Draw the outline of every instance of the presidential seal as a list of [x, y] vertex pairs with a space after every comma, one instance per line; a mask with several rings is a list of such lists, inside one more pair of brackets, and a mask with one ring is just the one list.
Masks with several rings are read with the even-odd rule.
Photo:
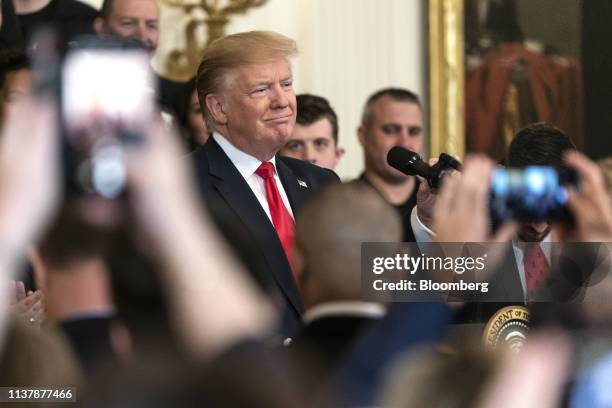
[[492, 348], [506, 348], [515, 353], [520, 352], [526, 339], [529, 328], [529, 320], [530, 314], [528, 309], [522, 306], [509, 306], [498, 310], [489, 320], [486, 325], [482, 340], [485, 347]]

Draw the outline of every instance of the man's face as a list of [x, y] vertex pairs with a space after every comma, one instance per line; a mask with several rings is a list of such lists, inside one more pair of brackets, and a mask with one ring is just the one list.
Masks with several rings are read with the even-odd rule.
[[392, 147], [400, 146], [422, 155], [424, 141], [422, 111], [418, 105], [410, 102], [397, 101], [385, 96], [373, 102], [371, 119], [368, 127], [362, 125], [359, 129], [359, 139], [364, 149], [366, 170], [371, 171], [390, 184], [399, 184], [405, 181], [409, 177], [394, 169], [387, 164], [387, 154]]
[[32, 83], [32, 75], [30, 69], [21, 69], [7, 73], [4, 85], [1, 90], [1, 95], [0, 104], [1, 102], [0, 114], [3, 121], [11, 115], [17, 102], [31, 93]]
[[541, 222], [537, 222], [525, 223], [521, 224], [519, 228], [518, 235], [519, 239], [524, 242], [540, 242], [551, 232], [552, 226], [550, 222], [543, 221]]
[[154, 51], [158, 47], [159, 33], [159, 9], [156, 0], [114, 0], [111, 8], [111, 12], [108, 18], [97, 31], [123, 38], [132, 38], [137, 40], [146, 46], [150, 51]]
[[222, 126], [225, 132], [224, 136], [235, 146], [241, 150], [261, 160], [268, 160], [280, 150], [286, 143], [293, 131], [296, 118], [296, 98], [293, 88], [293, 79], [289, 63], [284, 58], [273, 61], [248, 65], [237, 69], [228, 74], [226, 89], [218, 94], [218, 98], [221, 104], [225, 123]]
[[333, 137], [333, 130], [332, 125], [328, 119], [324, 117], [309, 125], [304, 125], [296, 124], [292, 135], [279, 154], [307, 161], [325, 168], [334, 169], [343, 153], [342, 149], [338, 148]]

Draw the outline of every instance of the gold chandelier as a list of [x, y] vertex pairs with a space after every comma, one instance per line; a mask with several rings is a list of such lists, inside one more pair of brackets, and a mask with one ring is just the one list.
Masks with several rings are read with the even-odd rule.
[[[230, 20], [231, 15], [244, 14], [250, 9], [264, 5], [268, 0], [161, 0], [165, 4], [174, 8], [181, 8], [185, 14], [190, 17], [185, 26], [185, 48], [170, 50], [166, 64], [166, 72], [171, 78], [184, 79], [192, 77], [196, 71], [204, 49], [210, 42], [225, 35], [225, 29]], [[207, 29], [207, 40], [204, 46], [196, 37], [199, 29], [204, 24]], [[192, 14], [194, 10], [203, 10], [206, 14], [206, 18], [194, 17]]]

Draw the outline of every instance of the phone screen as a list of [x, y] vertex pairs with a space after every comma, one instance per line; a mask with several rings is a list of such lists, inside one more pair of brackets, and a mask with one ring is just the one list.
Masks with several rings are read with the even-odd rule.
[[67, 56], [62, 69], [61, 92], [61, 113], [64, 131], [74, 168], [76, 182], [83, 190], [101, 195], [107, 198], [115, 198], [122, 192], [125, 182], [125, 169], [123, 165], [123, 145], [128, 138], [143, 137], [151, 123], [154, 110], [154, 88], [152, 84], [152, 75], [148, 55], [141, 50], [101, 49], [81, 49], [70, 52]]
[[558, 219], [563, 219], [568, 215], [567, 206], [568, 197], [566, 180], [564, 175], [554, 168], [541, 166], [533, 166], [522, 169], [511, 169], [498, 168], [493, 171], [491, 182], [491, 208], [492, 218], [497, 221], [511, 219], [529, 221], [538, 221]]
[[153, 94], [152, 77], [148, 55], [140, 50], [79, 50], [68, 55], [63, 68], [62, 85], [62, 111], [67, 130], [71, 133], [78, 133], [85, 129], [90, 129], [102, 123], [112, 124], [119, 129], [141, 129], [149, 123], [153, 110]]

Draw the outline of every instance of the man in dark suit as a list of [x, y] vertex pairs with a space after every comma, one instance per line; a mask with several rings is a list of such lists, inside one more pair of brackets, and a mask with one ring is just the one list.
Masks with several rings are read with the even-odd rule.
[[[547, 281], [554, 277], [550, 272], [555, 268], [555, 257], [552, 253], [552, 242], [559, 242], [559, 238], [555, 230], [552, 220], [524, 222], [519, 225], [518, 232], [512, 243], [512, 250], [503, 266], [492, 279], [492, 285], [497, 283], [503, 291], [497, 294], [493, 291], [493, 296], [506, 299], [510, 302], [521, 304], [539, 299]], [[551, 125], [543, 123], [536, 123], [521, 129], [514, 137], [507, 152], [506, 165], [512, 168], [524, 168], [528, 166], [549, 166], [558, 168], [564, 165], [563, 155], [568, 151], [575, 150], [575, 146], [565, 133]], [[488, 319], [491, 313], [483, 313], [482, 318]], [[535, 264], [541, 263], [541, 267], [531, 267]]]
[[[491, 278], [489, 291], [479, 299], [486, 302], [470, 302], [458, 315], [457, 320], [461, 322], [480, 323], [486, 322], [501, 307], [511, 305], [525, 305], [531, 302], [541, 300], [544, 293], [547, 299], [566, 300], [576, 295], [577, 286], [560, 280], [558, 268], [554, 274], [549, 273], [555, 268], [555, 256], [551, 256], [552, 242], [559, 242], [552, 220], [521, 222], [504, 260], [497, 266]], [[506, 166], [514, 168], [524, 168], [528, 166], [550, 166], [558, 168], [564, 165], [563, 155], [568, 151], [575, 150], [574, 144], [564, 132], [547, 123], [536, 123], [521, 129], [512, 140], [507, 153]], [[573, 271], [564, 270], [564, 275]]]
[[290, 262], [294, 235], [294, 214], [304, 201], [320, 186], [339, 179], [332, 171], [299, 160], [276, 156], [292, 133], [296, 118], [296, 99], [293, 87], [293, 79], [289, 59], [296, 54], [296, 46], [293, 40], [273, 32], [248, 32], [228, 36], [214, 42], [205, 51], [197, 76], [198, 95], [207, 126], [213, 132], [208, 142], [193, 154], [202, 195], [209, 204], [213, 217], [226, 216], [234, 218], [241, 227], [243, 235], [264, 255], [269, 271], [276, 283], [282, 296], [285, 311], [282, 332], [290, 336], [300, 327], [303, 308]]

